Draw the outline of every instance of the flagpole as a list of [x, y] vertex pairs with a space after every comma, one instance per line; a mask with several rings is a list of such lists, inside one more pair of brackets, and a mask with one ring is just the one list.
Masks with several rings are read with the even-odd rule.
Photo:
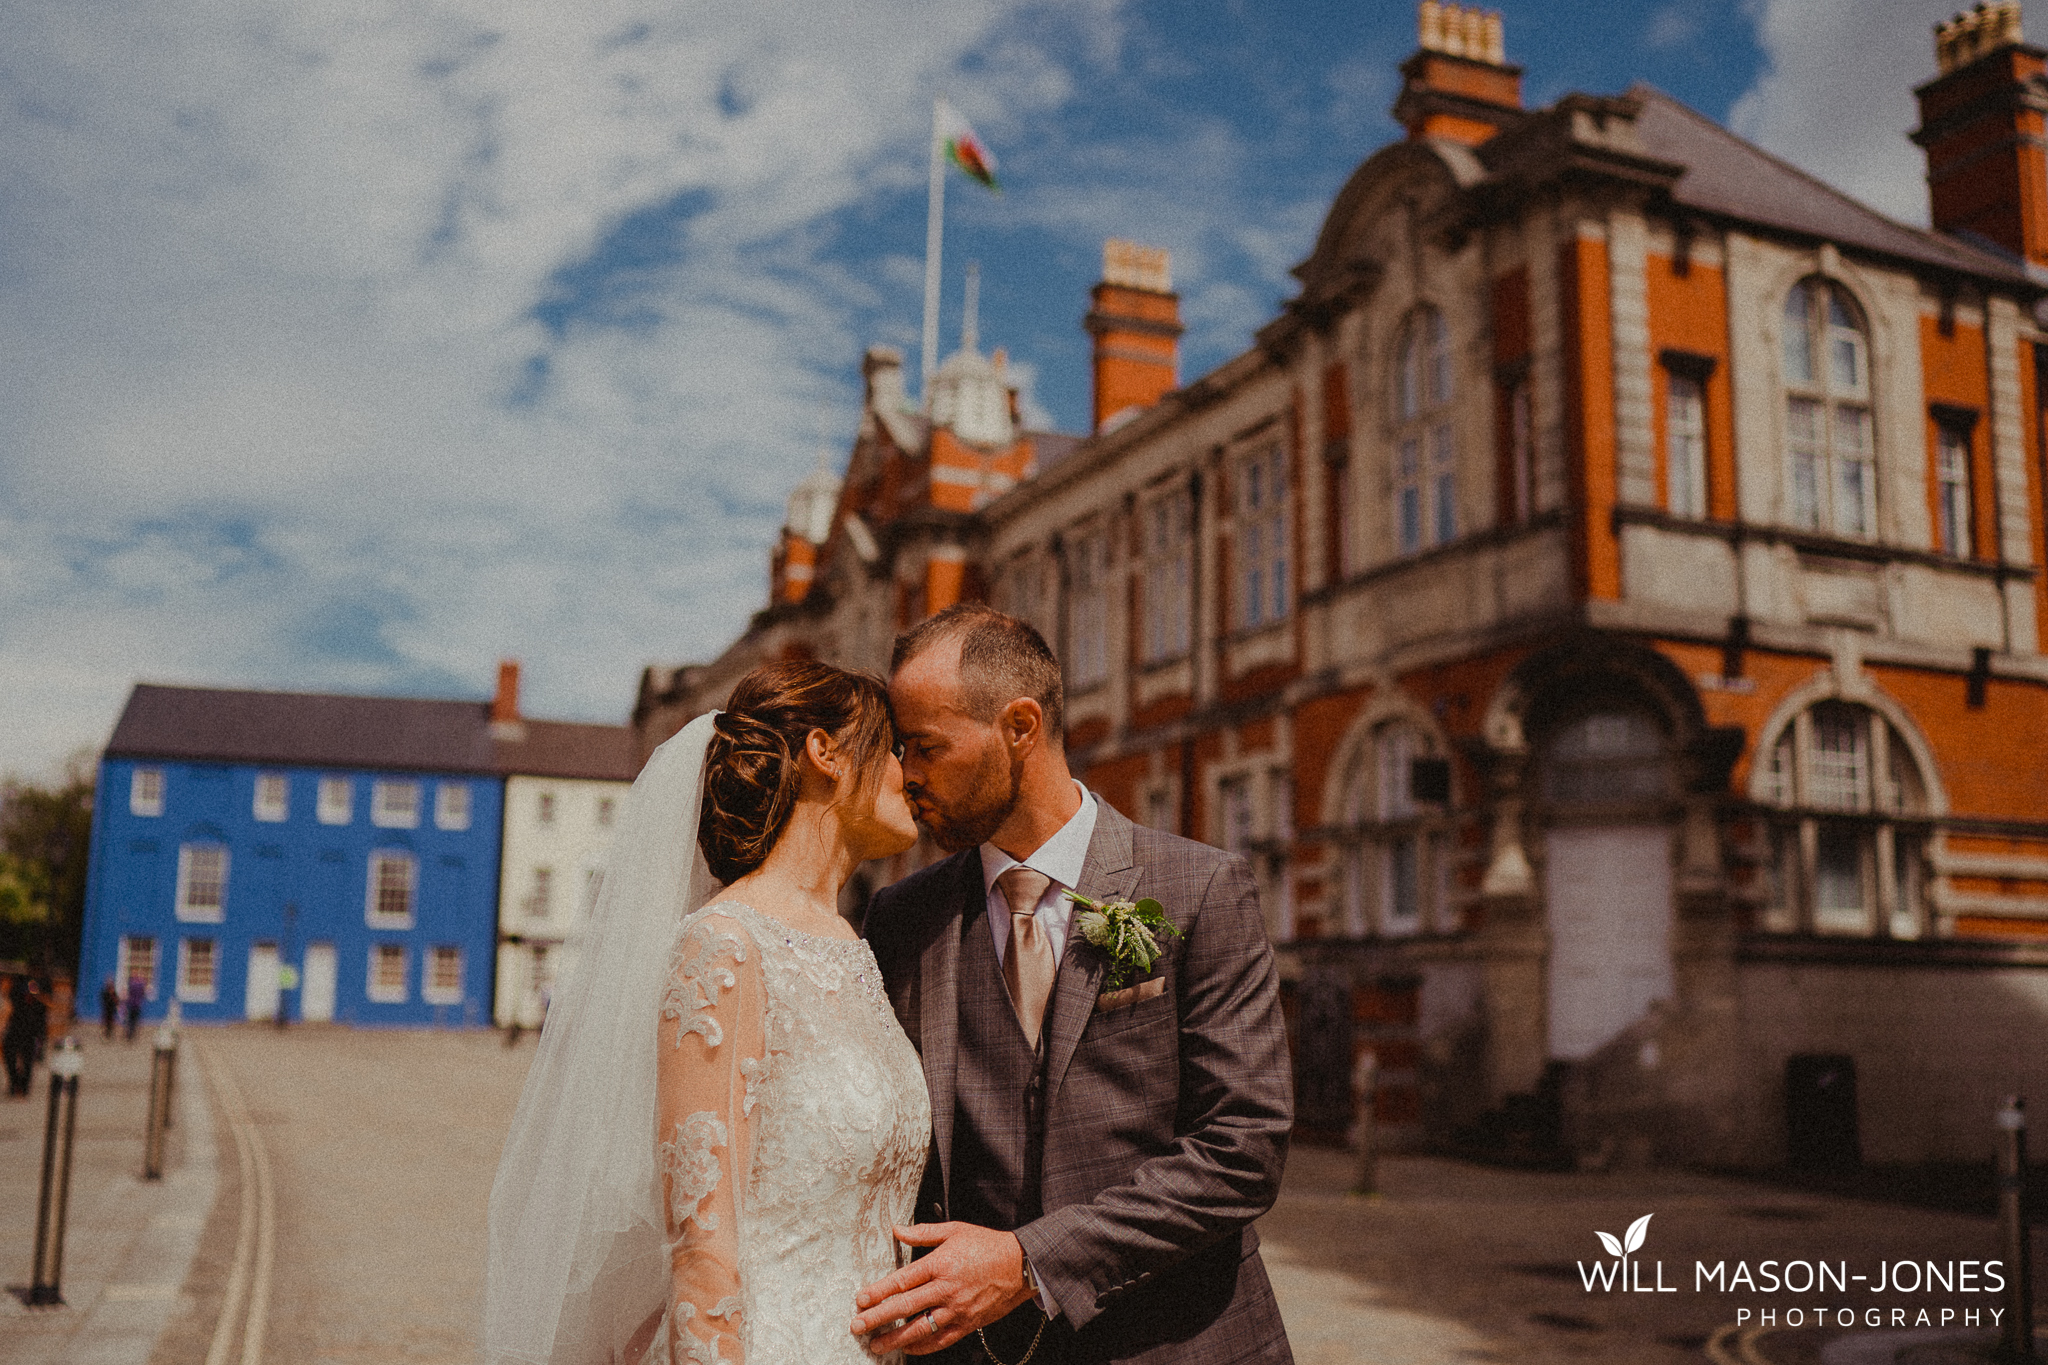
[[945, 181], [943, 159], [940, 97], [934, 99], [929, 164], [928, 203], [921, 368], [921, 400], [928, 410], [931, 400], [933, 379], [937, 366], [943, 211]]

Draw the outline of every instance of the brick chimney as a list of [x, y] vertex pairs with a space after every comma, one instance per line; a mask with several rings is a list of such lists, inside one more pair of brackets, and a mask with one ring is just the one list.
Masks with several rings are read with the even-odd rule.
[[523, 726], [519, 708], [519, 683], [520, 665], [516, 659], [500, 660], [498, 671], [497, 688], [490, 710], [490, 722], [493, 734], [500, 738], [516, 739], [523, 736]]
[[1418, 12], [1419, 48], [1400, 68], [1405, 83], [1393, 109], [1394, 117], [1406, 127], [1409, 139], [1440, 139], [1477, 147], [1522, 117], [1521, 68], [1504, 61], [1504, 34], [1501, 14], [1434, 0], [1423, 0]]
[[1911, 136], [1927, 153], [1932, 225], [1939, 231], [1977, 237], [2037, 264], [2048, 265], [2048, 163], [2043, 148], [2048, 129], [2048, 53], [2023, 41], [2019, 0], [1991, 0], [1934, 27], [1938, 77], [1916, 89], [1922, 125]]
[[1091, 291], [1091, 308], [1083, 324], [1093, 338], [1093, 428], [1097, 433], [1121, 424], [1178, 387], [1177, 340], [1184, 330], [1178, 316], [1178, 295], [1172, 292], [1169, 251], [1113, 238], [1104, 243], [1103, 279]]

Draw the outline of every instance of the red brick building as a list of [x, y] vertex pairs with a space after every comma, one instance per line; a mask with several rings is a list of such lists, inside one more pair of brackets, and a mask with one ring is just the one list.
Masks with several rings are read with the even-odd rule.
[[1854, 1064], [1863, 1154], [1898, 1161], [1983, 1155], [1996, 1098], [2048, 1083], [2048, 677], [2042, 300], [2048, 279], [2048, 169], [2041, 154], [2048, 54], [2023, 42], [2016, 3], [1980, 9], [1937, 32], [1935, 76], [1918, 89], [1935, 229], [1889, 221], [1648, 87], [1525, 110], [1497, 17], [1429, 2], [1395, 111], [1409, 136], [1367, 157], [1333, 203], [1292, 299], [1240, 357], [1176, 388], [1177, 309], [1163, 255], [1114, 245], [1093, 300], [1097, 431], [1078, 444], [982, 439], [960, 463], [871, 352], [868, 411], [807, 592], [792, 584], [718, 664], [644, 678], [638, 718], [651, 742], [717, 699], [746, 665], [784, 648], [877, 667], [895, 630], [963, 594], [984, 594], [1044, 627], [1068, 670], [1069, 748], [1089, 784], [1129, 815], [1251, 856], [1291, 986], [1303, 1126], [1341, 1129], [1351, 1057], [1374, 1049], [1381, 1114], [1401, 1137], [1581, 1159], [1769, 1163], [1788, 1155], [1788, 1119], [1834, 1102], [1803, 1080]]

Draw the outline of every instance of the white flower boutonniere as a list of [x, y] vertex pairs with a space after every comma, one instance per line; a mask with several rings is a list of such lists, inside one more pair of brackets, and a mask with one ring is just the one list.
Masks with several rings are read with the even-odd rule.
[[1106, 988], [1116, 990], [1135, 977], [1149, 974], [1163, 950], [1157, 935], [1162, 932], [1178, 939], [1182, 934], [1167, 918], [1161, 905], [1153, 899], [1093, 901], [1070, 890], [1062, 893], [1081, 908], [1078, 928], [1085, 941], [1105, 954], [1111, 966]]

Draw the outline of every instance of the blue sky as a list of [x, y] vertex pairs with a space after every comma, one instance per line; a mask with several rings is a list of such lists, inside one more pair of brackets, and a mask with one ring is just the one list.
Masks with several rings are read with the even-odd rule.
[[[1088, 409], [1081, 313], [1109, 234], [1170, 246], [1187, 322], [1182, 374], [1190, 379], [1238, 351], [1284, 296], [1332, 195], [1357, 163], [1398, 133], [1387, 112], [1414, 37], [1414, 6], [1196, 0], [663, 4], [636, 1], [76, 0], [63, 6], [0, 3], [0, 356], [0, 770], [34, 774], [105, 736], [132, 681], [484, 696], [500, 655], [523, 659], [532, 713], [621, 720], [643, 663], [710, 657], [763, 601], [766, 555], [788, 489], [826, 444], [843, 453], [856, 410], [860, 350], [878, 340], [917, 350], [929, 99], [943, 88], [1001, 158], [1002, 197], [955, 177], [949, 196], [945, 333], [956, 344], [964, 262], [981, 262], [983, 345], [1007, 347], [1043, 420], [1078, 430]], [[1662, 6], [1564, 0], [1501, 7], [1529, 104], [1648, 80], [1890, 213], [1925, 217], [1910, 86], [1933, 73], [1928, 28], [1949, 6], [1904, 0], [1766, 0]]]

